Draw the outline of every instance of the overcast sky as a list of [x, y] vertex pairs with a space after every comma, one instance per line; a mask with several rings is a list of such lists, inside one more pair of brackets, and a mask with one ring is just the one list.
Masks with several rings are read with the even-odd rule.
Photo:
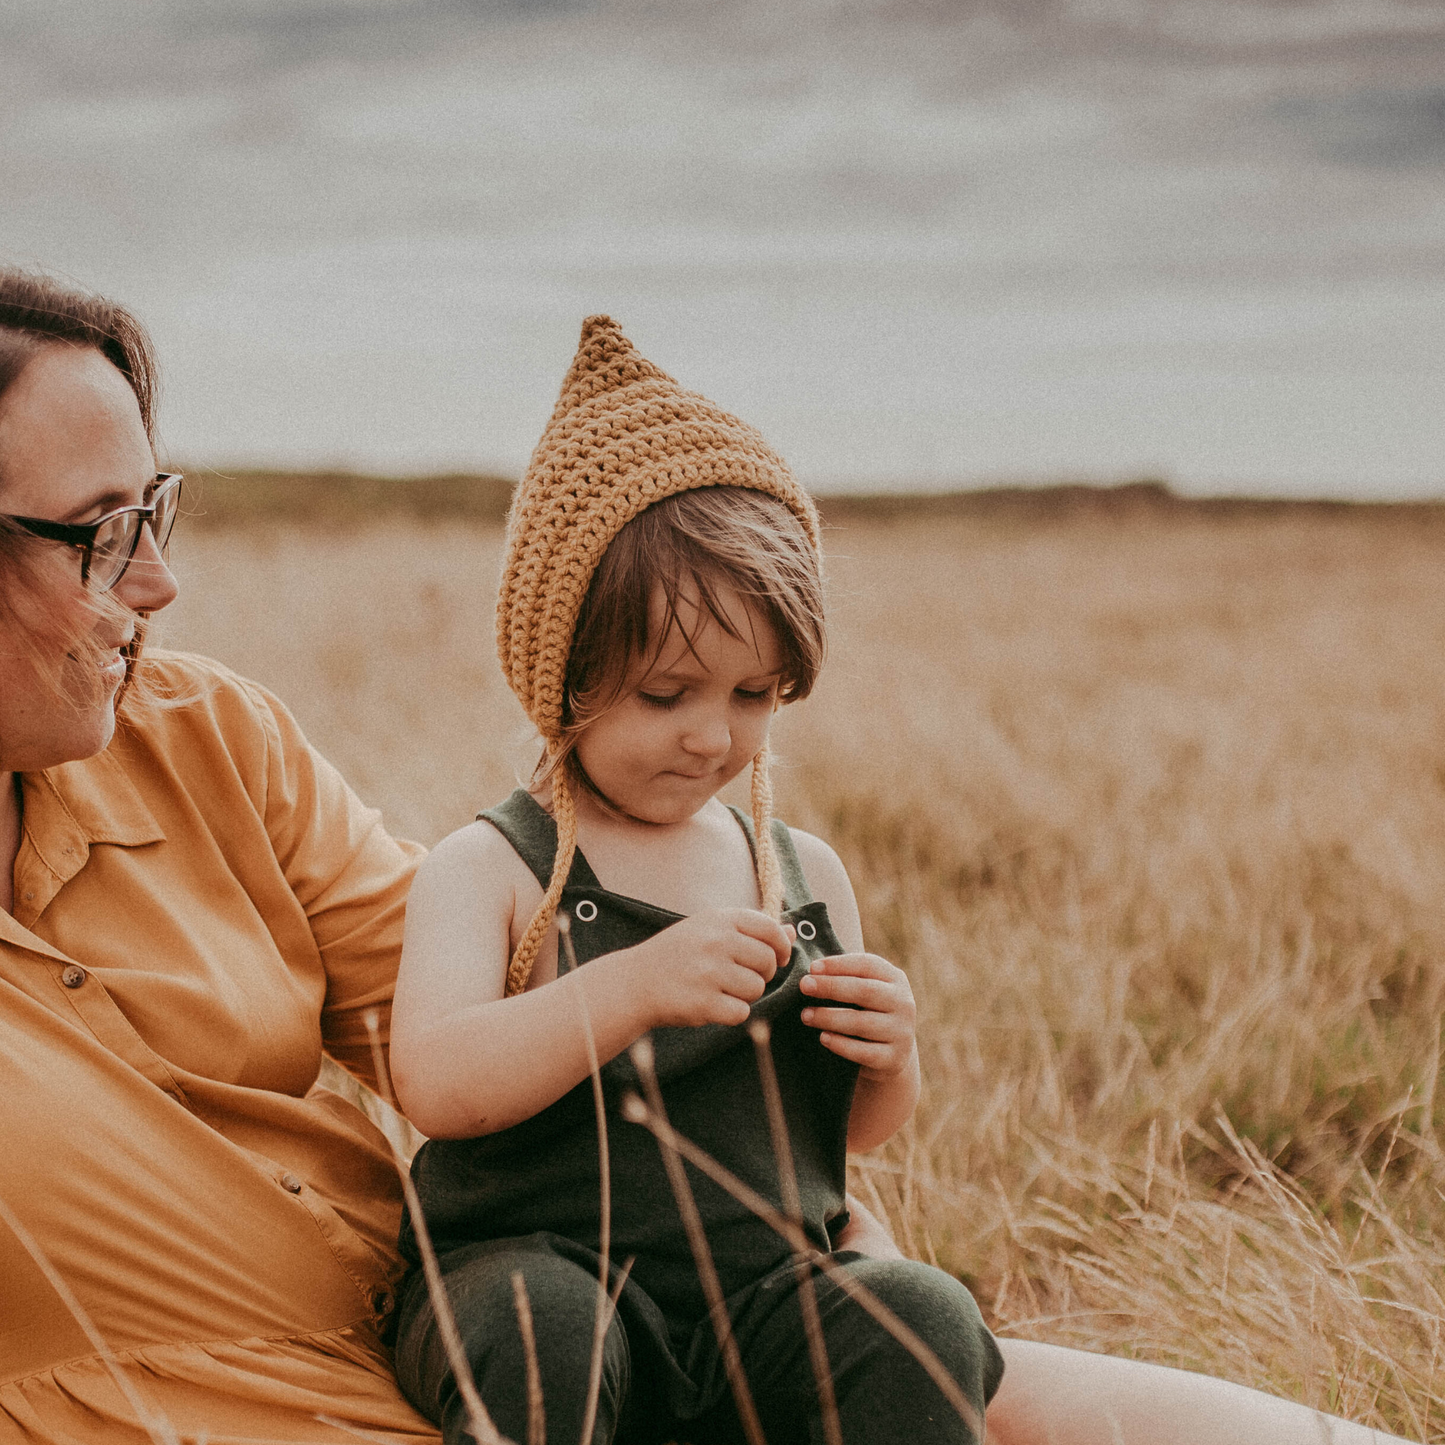
[[48, 264], [132, 303], [155, 332], [166, 374], [163, 432], [174, 461], [344, 466], [403, 473], [448, 468], [520, 470], [549, 412], [585, 313], [609, 310], [657, 363], [757, 424], [814, 486], [913, 487], [1164, 475], [1184, 490], [1383, 496], [1445, 495], [1445, 12], [1440, 0], [998, 0], [594, 0], [6, 0], [0, 7], [0, 258]]

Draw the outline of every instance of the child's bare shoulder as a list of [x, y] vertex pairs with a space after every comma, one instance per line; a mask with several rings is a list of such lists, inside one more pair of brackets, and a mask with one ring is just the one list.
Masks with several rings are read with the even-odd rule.
[[493, 898], [504, 894], [519, 901], [540, 899], [542, 890], [535, 876], [503, 834], [489, 821], [480, 819], [449, 834], [434, 847], [418, 868], [417, 883], [425, 889], [436, 887], [447, 891], [451, 885], [463, 885]]
[[826, 905], [840, 941], [850, 951], [862, 951], [861, 921], [853, 888], [843, 863], [833, 848], [823, 840], [802, 830], [789, 827], [789, 831], [804, 875], [814, 897]]
[[818, 893], [830, 884], [849, 886], [847, 873], [835, 850], [821, 838], [800, 829], [788, 827], [802, 868], [811, 888]]

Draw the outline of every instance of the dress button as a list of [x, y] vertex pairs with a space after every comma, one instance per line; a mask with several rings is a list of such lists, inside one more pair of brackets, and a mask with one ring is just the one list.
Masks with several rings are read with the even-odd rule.
[[374, 1311], [378, 1316], [384, 1316], [390, 1312], [393, 1306], [393, 1298], [391, 1292], [382, 1286], [372, 1291], [371, 1304]]
[[817, 931], [815, 926], [810, 920], [804, 919], [799, 921], [796, 927], [797, 936], [804, 941], [813, 941], [817, 936]]
[[288, 1172], [282, 1175], [279, 1182], [290, 1193], [299, 1194], [303, 1187], [302, 1183], [295, 1175]]
[[87, 971], [79, 965], [71, 964], [64, 968], [61, 975], [61, 981], [67, 988], [76, 989], [83, 985], [86, 981], [88, 976]]
[[595, 920], [598, 915], [597, 905], [591, 899], [583, 899], [578, 902], [574, 911], [577, 919], [582, 922], [589, 923]]

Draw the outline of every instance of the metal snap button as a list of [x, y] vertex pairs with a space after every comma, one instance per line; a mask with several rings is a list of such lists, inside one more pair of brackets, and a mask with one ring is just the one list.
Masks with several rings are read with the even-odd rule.
[[86, 982], [88, 975], [86, 970], [79, 965], [71, 964], [64, 968], [61, 975], [61, 981], [67, 988], [76, 989], [80, 987]]
[[295, 1175], [288, 1172], [282, 1175], [279, 1181], [284, 1189], [294, 1194], [299, 1194], [303, 1187], [302, 1183]]
[[591, 899], [583, 899], [577, 904], [573, 914], [579, 922], [589, 923], [595, 920], [599, 913], [596, 905]]
[[796, 926], [797, 935], [801, 940], [811, 942], [817, 937], [817, 931], [814, 924], [810, 920], [804, 919], [798, 922]]

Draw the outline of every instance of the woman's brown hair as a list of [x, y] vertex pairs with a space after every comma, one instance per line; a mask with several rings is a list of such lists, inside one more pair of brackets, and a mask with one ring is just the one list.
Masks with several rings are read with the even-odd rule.
[[[116, 367], [134, 392], [148, 439], [154, 443], [157, 373], [151, 342], [142, 324], [123, 306], [44, 273], [15, 267], [0, 267], [0, 404], [28, 365], [48, 346], [94, 347]], [[35, 579], [34, 564], [47, 546], [0, 514], [0, 626], [34, 640], [44, 621], [22, 600]], [[91, 600], [96, 614], [121, 607], [114, 599], [99, 595]], [[141, 628], [128, 652], [128, 683], [141, 649]], [[62, 639], [68, 647], [84, 646], [90, 631], [87, 627], [77, 637]], [[56, 649], [33, 647], [36, 663], [49, 672], [44, 654]]]

